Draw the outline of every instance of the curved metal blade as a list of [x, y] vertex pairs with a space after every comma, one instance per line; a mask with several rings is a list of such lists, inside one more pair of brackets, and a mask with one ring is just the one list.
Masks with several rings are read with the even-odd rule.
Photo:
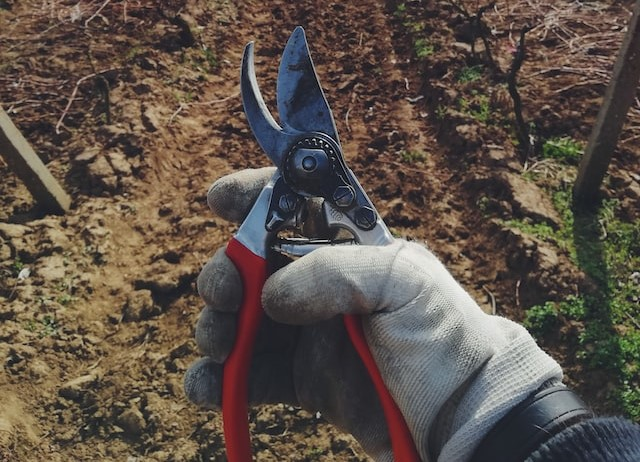
[[241, 70], [241, 93], [245, 113], [255, 137], [262, 148], [275, 164], [280, 167], [284, 157], [290, 147], [295, 140], [295, 136], [282, 130], [267, 108], [259, 88], [255, 74], [254, 55], [253, 50], [254, 46], [252, 41], [245, 47]]
[[313, 65], [303, 28], [298, 26], [291, 35], [284, 50], [279, 69], [277, 85], [277, 104], [281, 122], [285, 127], [304, 132], [321, 132], [329, 136], [339, 143], [339, 139], [331, 110], [325, 98]]

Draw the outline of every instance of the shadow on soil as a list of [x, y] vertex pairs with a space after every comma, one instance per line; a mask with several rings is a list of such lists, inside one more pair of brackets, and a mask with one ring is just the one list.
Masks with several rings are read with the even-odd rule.
[[[588, 367], [603, 385], [609, 384], [613, 381], [617, 390], [620, 379], [620, 365], [621, 351], [614, 325], [612, 314], [612, 299], [604, 243], [602, 237], [602, 227], [599, 217], [600, 202], [589, 207], [574, 207], [573, 235], [578, 265], [587, 277], [584, 289], [584, 331], [579, 340]], [[617, 397], [607, 396], [609, 398], [617, 401]], [[616, 407], [618, 403], [611, 403]]]

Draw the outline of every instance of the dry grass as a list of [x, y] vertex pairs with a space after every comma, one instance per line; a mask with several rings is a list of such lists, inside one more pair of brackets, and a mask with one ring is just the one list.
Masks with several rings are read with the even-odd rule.
[[[522, 88], [526, 88], [524, 98], [531, 100], [540, 96], [539, 92], [546, 91], [545, 97], [575, 99], [575, 110], [580, 111], [586, 105], [592, 115], [596, 112], [601, 98], [610, 79], [613, 67], [631, 15], [631, 2], [626, 6], [617, 2], [588, 2], [535, 0], [499, 1], [493, 11], [485, 13], [484, 18], [494, 33], [498, 50], [507, 60], [517, 44], [519, 32], [525, 24], [533, 27], [527, 34], [528, 55], [536, 54], [536, 59], [526, 60], [519, 75], [519, 83]], [[635, 103], [628, 114], [627, 124], [621, 136], [621, 145], [635, 141], [640, 138], [640, 99], [636, 98]]]

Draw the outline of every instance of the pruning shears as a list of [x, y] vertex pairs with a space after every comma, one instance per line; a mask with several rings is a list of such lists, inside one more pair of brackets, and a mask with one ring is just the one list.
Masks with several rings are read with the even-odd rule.
[[[223, 424], [227, 455], [230, 462], [248, 462], [252, 460], [248, 420], [248, 377], [254, 343], [262, 315], [261, 292], [268, 275], [267, 258], [273, 250], [292, 256], [302, 256], [321, 246], [342, 244], [387, 245], [393, 241], [391, 234], [351, 170], [346, 166], [333, 116], [316, 75], [303, 28], [298, 26], [289, 38], [282, 56], [277, 79], [277, 102], [280, 124], [273, 118], [264, 101], [256, 80], [252, 42], [245, 47], [241, 70], [241, 92], [245, 113], [253, 133], [262, 149], [278, 168], [262, 191], [247, 217], [227, 246], [226, 253], [238, 269], [243, 283], [244, 293], [239, 315], [236, 341], [224, 367], [222, 397]], [[348, 315], [344, 320], [350, 339], [364, 363], [380, 398], [388, 428], [395, 461], [406, 462], [420, 460], [410, 433], [402, 415], [385, 385], [369, 350], [359, 316]], [[278, 232], [288, 229], [299, 230], [305, 219], [305, 207], [309, 198], [323, 198], [322, 215], [329, 229], [346, 230], [349, 238], [340, 240], [311, 238], [280, 238]]]

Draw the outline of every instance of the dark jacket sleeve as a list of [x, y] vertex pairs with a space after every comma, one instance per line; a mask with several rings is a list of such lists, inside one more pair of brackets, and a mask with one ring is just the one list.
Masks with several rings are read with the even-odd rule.
[[596, 418], [584, 421], [567, 428], [542, 444], [527, 460], [527, 462], [613, 462], [640, 461], [640, 426], [620, 417], [610, 417], [608, 418]]

